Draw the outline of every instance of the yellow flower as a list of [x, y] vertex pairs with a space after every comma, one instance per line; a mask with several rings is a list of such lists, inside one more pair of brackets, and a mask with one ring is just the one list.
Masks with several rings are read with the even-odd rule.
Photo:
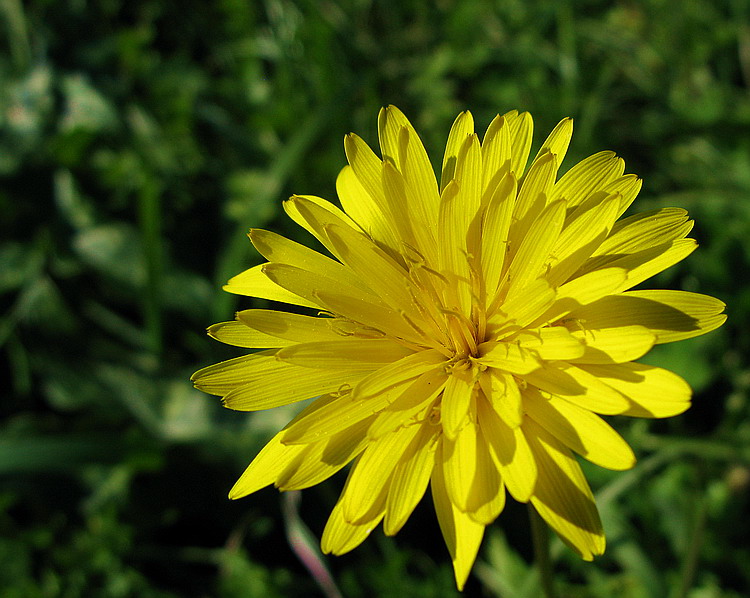
[[240, 312], [236, 321], [212, 325], [208, 334], [225, 344], [265, 350], [204, 368], [192, 377], [198, 389], [221, 396], [227, 408], [254, 412], [319, 396], [265, 446], [231, 490], [230, 498], [239, 498], [271, 484], [288, 491], [318, 484], [354, 460], [339, 501], [333, 509], [322, 539], [323, 551], [341, 555], [359, 545], [382, 520], [386, 535], [397, 533], [429, 487], [460, 589], [467, 579], [485, 529], [503, 510], [506, 495], [531, 504], [558, 535], [587, 561], [604, 551], [605, 539], [593, 496], [573, 453], [608, 469], [625, 470], [636, 462], [631, 448], [598, 414], [665, 418], [687, 410], [692, 392], [684, 380], [665, 369], [636, 363], [653, 345], [698, 336], [722, 325], [724, 303], [711, 297], [683, 291], [630, 289], [688, 256], [697, 246], [687, 235], [693, 226], [684, 209], [663, 208], [618, 220], [642, 187], [639, 177], [624, 174], [624, 161], [608, 150], [588, 157], [558, 179], [557, 173], [572, 136], [572, 119], [561, 120], [526, 170], [532, 135], [532, 116], [514, 111], [493, 119], [480, 143], [470, 112], [460, 113], [449, 133], [439, 188], [427, 154], [414, 128], [396, 107], [382, 109], [378, 123], [382, 160], [354, 133], [344, 139], [348, 162], [335, 182], [343, 210], [316, 196], [294, 196], [283, 205], [288, 215], [320, 241], [334, 259], [266, 230], [250, 230], [250, 241], [268, 261], [231, 278], [225, 291], [310, 308], [315, 316], [254, 308]]

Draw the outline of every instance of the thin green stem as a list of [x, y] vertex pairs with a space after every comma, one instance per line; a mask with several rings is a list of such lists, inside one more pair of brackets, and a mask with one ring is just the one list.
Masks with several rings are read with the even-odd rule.
[[708, 509], [707, 501], [704, 496], [698, 497], [695, 513], [695, 520], [688, 549], [683, 560], [681, 578], [679, 589], [677, 593], [677, 598], [687, 598], [694, 581], [700, 557], [700, 551], [703, 544], [705, 529], [707, 521]]
[[28, 68], [31, 61], [31, 53], [27, 23], [24, 11], [23, 3], [19, 0], [0, 0], [0, 13], [4, 16], [6, 24], [7, 36], [9, 43], [12, 60], [15, 67], [19, 72], [23, 71]]
[[161, 295], [162, 261], [161, 214], [161, 188], [154, 178], [149, 177], [143, 184], [138, 197], [139, 222], [143, 246], [146, 273], [145, 290], [143, 298], [143, 307], [145, 326], [147, 336], [148, 350], [155, 355], [159, 355], [162, 350], [162, 316]]
[[575, 26], [576, 20], [573, 16], [573, 9], [570, 0], [565, 0], [557, 3], [557, 9], [556, 20], [557, 24], [558, 58], [558, 65], [561, 81], [561, 103], [565, 115], [573, 112], [577, 95], [578, 69], [576, 50], [576, 35]]
[[531, 526], [534, 554], [542, 588], [546, 598], [557, 598], [557, 594], [554, 582], [554, 574], [549, 549], [549, 531], [546, 524], [542, 519], [533, 506], [529, 503], [528, 507]]

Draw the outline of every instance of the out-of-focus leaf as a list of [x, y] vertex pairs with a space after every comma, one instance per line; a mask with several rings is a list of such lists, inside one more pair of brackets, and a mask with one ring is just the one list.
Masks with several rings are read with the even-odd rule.
[[54, 103], [52, 86], [53, 72], [49, 64], [39, 64], [25, 73], [22, 78], [7, 80], [4, 76], [0, 79], [0, 130], [5, 134], [0, 136], [0, 174], [7, 174], [15, 171], [41, 139]]
[[272, 175], [259, 170], [236, 172], [229, 176], [227, 181], [228, 201], [226, 205], [227, 215], [238, 222], [249, 222], [254, 227], [262, 227], [275, 215], [278, 202], [276, 196], [280, 188], [279, 181]]
[[43, 262], [43, 253], [36, 247], [14, 242], [10, 242], [0, 246], [0, 294], [18, 288], [39, 272]]
[[206, 437], [210, 434], [212, 420], [210, 416], [209, 403], [204, 396], [185, 381], [179, 380], [170, 383], [163, 394], [164, 406], [162, 429], [164, 437], [172, 441], [182, 442], [191, 441]]
[[145, 281], [145, 271], [142, 256], [142, 250], [138, 234], [134, 227], [123, 222], [99, 225], [80, 231], [76, 236], [73, 243], [76, 250], [85, 263], [96, 270], [102, 277], [126, 284], [130, 287], [141, 287]]
[[79, 73], [63, 77], [62, 90], [65, 96], [65, 109], [59, 121], [60, 131], [67, 132], [79, 129], [95, 132], [105, 131], [113, 128], [117, 122], [116, 112], [106, 97], [95, 88], [84, 74]]
[[169, 268], [162, 281], [162, 289], [161, 301], [164, 308], [184, 313], [199, 319], [206, 313], [214, 297], [215, 289], [206, 279], [188, 271], [178, 270], [174, 268]]
[[476, 573], [486, 587], [491, 588], [495, 595], [510, 598], [518, 598], [536, 596], [541, 592], [538, 576], [534, 574], [533, 570], [509, 544], [501, 530], [493, 529], [485, 541], [484, 556], [486, 560], [481, 561], [475, 565]]
[[54, 182], [55, 184], [55, 199], [60, 212], [70, 225], [76, 229], [80, 229], [91, 227], [94, 223], [94, 211], [92, 203], [82, 196], [77, 187], [73, 176], [69, 170], [65, 169], [60, 169], [55, 174]]

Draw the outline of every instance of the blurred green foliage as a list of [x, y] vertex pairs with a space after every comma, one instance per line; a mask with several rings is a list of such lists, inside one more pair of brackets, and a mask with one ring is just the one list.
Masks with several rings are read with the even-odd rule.
[[[280, 213], [280, 201], [294, 191], [333, 198], [335, 177], [343, 163], [342, 134], [354, 130], [374, 144], [376, 112], [384, 104], [395, 103], [410, 116], [437, 161], [451, 121], [460, 110], [471, 109], [480, 124], [513, 107], [533, 112], [540, 138], [564, 115], [576, 117], [576, 132], [565, 168], [594, 151], [613, 148], [646, 180], [637, 211], [668, 205], [686, 207], [696, 219], [700, 251], [650, 284], [716, 294], [728, 303], [729, 323], [707, 337], [657, 348], [647, 359], [685, 375], [697, 392], [692, 410], [670, 421], [615, 421], [641, 457], [635, 470], [617, 474], [585, 467], [599, 498], [610, 548], [595, 564], [581, 562], [558, 543], [553, 546], [565, 597], [684, 598], [740, 597], [750, 594], [748, 492], [750, 485], [750, 335], [750, 4], [745, 0], [644, 1], [340, 0], [222, 0], [215, 2], [152, 0], [0, 0], [0, 342], [3, 391], [0, 407], [0, 593], [4, 598], [323, 596], [288, 544], [287, 533], [312, 552], [342, 480], [338, 478], [304, 494], [301, 506], [282, 509], [273, 489], [232, 504], [225, 493], [266, 438], [290, 417], [285, 408], [252, 416], [222, 411], [217, 401], [194, 391], [186, 380], [196, 367], [239, 354], [204, 337], [204, 327], [250, 305], [218, 290], [226, 278], [258, 262], [244, 234], [249, 227], [267, 227], [300, 239]], [[395, 541], [378, 533], [351, 555], [325, 561], [344, 596], [455, 596], [449, 561], [429, 506], [423, 505]], [[538, 596], [524, 509], [511, 504], [489, 532], [466, 594], [520, 598]]]

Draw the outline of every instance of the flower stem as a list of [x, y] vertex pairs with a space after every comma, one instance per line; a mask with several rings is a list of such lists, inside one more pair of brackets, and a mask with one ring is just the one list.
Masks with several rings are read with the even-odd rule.
[[553, 569], [549, 551], [549, 532], [546, 524], [542, 519], [533, 506], [529, 503], [528, 507], [531, 527], [535, 560], [538, 568], [541, 585], [546, 598], [557, 598], [557, 593], [555, 587]]
[[707, 522], [708, 508], [707, 500], [703, 497], [699, 497], [695, 515], [695, 521], [692, 532], [690, 544], [683, 561], [681, 580], [677, 596], [681, 598], [686, 598], [690, 592], [691, 588], [693, 584], [700, 556], [700, 552], [705, 536], [705, 527]]

